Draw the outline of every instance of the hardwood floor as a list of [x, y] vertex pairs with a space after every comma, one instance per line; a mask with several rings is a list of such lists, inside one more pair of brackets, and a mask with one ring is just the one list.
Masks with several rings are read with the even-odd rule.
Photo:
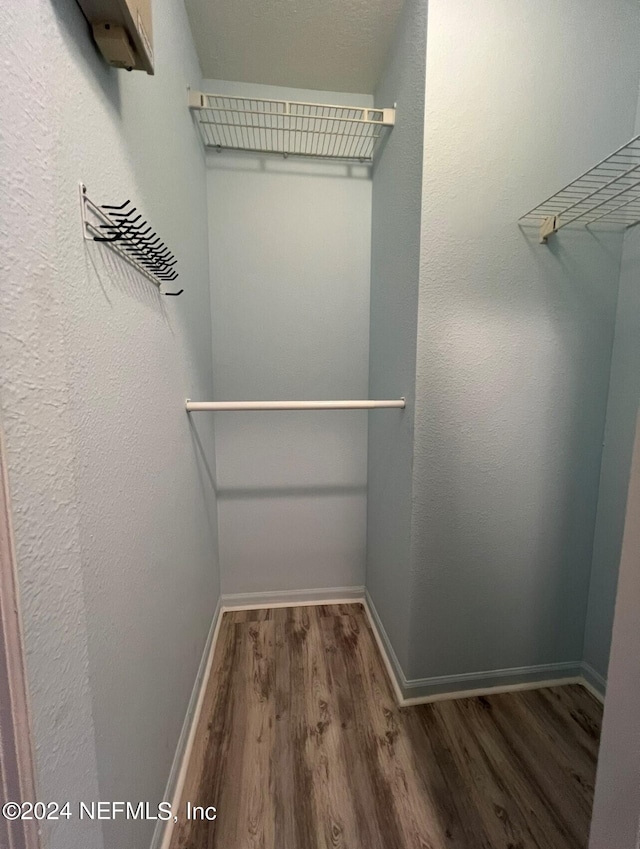
[[[398, 709], [362, 605], [351, 604], [235, 612], [224, 614], [197, 735], [170, 849], [465, 849], [586, 849], [601, 718], [601, 705], [579, 685], [441, 702]], [[185, 804], [217, 807], [216, 821], [185, 820]]]

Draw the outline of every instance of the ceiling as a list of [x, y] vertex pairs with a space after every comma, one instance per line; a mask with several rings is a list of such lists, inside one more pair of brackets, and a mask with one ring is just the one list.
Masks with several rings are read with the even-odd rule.
[[395, 25], [403, 0], [185, 0], [203, 77], [329, 91], [372, 93], [383, 67]]

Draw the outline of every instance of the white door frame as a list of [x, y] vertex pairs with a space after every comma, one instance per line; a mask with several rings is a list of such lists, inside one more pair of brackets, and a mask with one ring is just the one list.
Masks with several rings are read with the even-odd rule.
[[[17, 574], [3, 433], [0, 424], [0, 708], [0, 766], [0, 803], [35, 801], [35, 779], [27, 687], [25, 670]], [[0, 815], [0, 845], [7, 845], [9, 849], [39, 849], [39, 832], [35, 820], [10, 821]], [[4, 709], [8, 700], [10, 710]]]
[[594, 806], [589, 849], [638, 849], [640, 845], [640, 415], [637, 421], [616, 602], [601, 743], [596, 782]]

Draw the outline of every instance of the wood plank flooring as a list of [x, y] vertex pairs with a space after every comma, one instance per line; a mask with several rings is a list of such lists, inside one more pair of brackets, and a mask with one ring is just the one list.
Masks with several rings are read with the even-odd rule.
[[[601, 705], [579, 685], [441, 702], [398, 709], [363, 607], [351, 604], [233, 612], [224, 614], [172, 843], [170, 849], [586, 849], [601, 719]], [[185, 803], [218, 808], [215, 822], [185, 819]]]

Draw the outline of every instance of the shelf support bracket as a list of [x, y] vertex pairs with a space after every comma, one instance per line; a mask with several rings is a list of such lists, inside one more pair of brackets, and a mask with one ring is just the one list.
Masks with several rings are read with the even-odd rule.
[[550, 216], [546, 216], [541, 223], [539, 231], [539, 244], [547, 244], [549, 236], [553, 235], [559, 229], [560, 223], [559, 216], [555, 215]]
[[188, 95], [188, 107], [191, 109], [200, 109], [205, 107], [205, 100], [204, 96], [201, 92], [192, 90], [189, 86], [187, 89]]

